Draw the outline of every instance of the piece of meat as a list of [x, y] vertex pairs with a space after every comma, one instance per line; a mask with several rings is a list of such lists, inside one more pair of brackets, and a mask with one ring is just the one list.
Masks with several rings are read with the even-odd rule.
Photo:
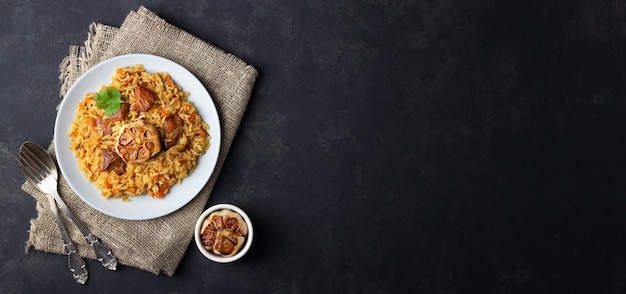
[[184, 121], [176, 114], [169, 116], [165, 118], [163, 125], [164, 130], [167, 132], [172, 132], [176, 130], [176, 129], [184, 124]]
[[128, 113], [130, 105], [127, 103], [122, 103], [120, 106], [119, 110], [113, 115], [108, 117], [108, 119], [116, 121], [120, 121], [125, 119]]
[[151, 107], [156, 99], [155, 93], [147, 88], [142, 86], [138, 86], [135, 90], [136, 103], [132, 105], [131, 109], [139, 112], [148, 111]]
[[184, 121], [181, 117], [176, 114], [168, 116], [164, 119], [163, 126], [163, 137], [165, 148], [169, 148], [175, 145], [183, 131]]
[[102, 129], [104, 135], [111, 135], [113, 132], [112, 128], [115, 122], [119, 121], [123, 121], [126, 117], [128, 113], [130, 107], [128, 103], [122, 103], [118, 111], [114, 115], [107, 117], [102, 117], [98, 118], [97, 123]]
[[104, 171], [108, 170], [116, 172], [117, 174], [121, 174], [125, 172], [125, 164], [121, 158], [114, 152], [108, 150], [104, 150], [102, 164], [100, 170]]

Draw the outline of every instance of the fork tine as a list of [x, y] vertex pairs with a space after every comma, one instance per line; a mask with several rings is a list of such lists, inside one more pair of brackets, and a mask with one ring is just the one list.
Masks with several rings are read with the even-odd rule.
[[24, 172], [27, 168], [22, 161], [22, 155], [18, 153], [18, 156], [16, 156], [13, 154], [11, 154], [11, 158], [12, 156], [15, 161], [16, 159], [16, 161], [22, 168]]
[[24, 155], [20, 153], [20, 158], [19, 162], [24, 172], [24, 176], [32, 181], [36, 184], [40, 182], [44, 179], [42, 175], [40, 173], [36, 172], [37, 169], [35, 168], [33, 160], [26, 155]]
[[[25, 146], [24, 150], [27, 155], [34, 160], [38, 167], [44, 170], [48, 173], [52, 173], [52, 172], [48, 166], [42, 161], [42, 159], [37, 156], [30, 148], [26, 147]], [[46, 152], [45, 150], [41, 150], [42, 152]]]
[[36, 176], [32, 171], [32, 167], [26, 165], [26, 160], [20, 153], [19, 160], [17, 157], [13, 156], [13, 157], [18, 163], [22, 168], [23, 173], [26, 178], [32, 185], [36, 186], [36, 185], [39, 181]]
[[46, 176], [52, 174], [52, 172], [48, 166], [28, 148], [26, 146], [23, 151], [25, 151], [23, 153], [28, 157], [30, 161], [34, 166], [33, 170], [38, 172], [41, 176], [43, 180]]
[[29, 173], [32, 178], [37, 182], [41, 182], [45, 179], [46, 175], [44, 168], [48, 169], [28, 148], [24, 148], [20, 154], [20, 158], [23, 159], [23, 166], [25, 166], [25, 171]]

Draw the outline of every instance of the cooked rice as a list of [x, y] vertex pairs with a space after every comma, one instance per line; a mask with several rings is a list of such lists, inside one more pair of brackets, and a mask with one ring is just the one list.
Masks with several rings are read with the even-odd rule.
[[[132, 105], [136, 102], [134, 90], [139, 84], [153, 91], [157, 97], [149, 111], [139, 112], [130, 109], [124, 121], [114, 123], [112, 135], [104, 135], [101, 127], [97, 126], [96, 121], [104, 115], [104, 110], [96, 106], [94, 101], [95, 93], [88, 93], [78, 107], [76, 120], [72, 123], [69, 135], [71, 139], [70, 148], [78, 158], [79, 167], [90, 182], [94, 182], [105, 198], [122, 198], [127, 201], [132, 196], [148, 194], [158, 198], [164, 197], [175, 183], [181, 184], [184, 178], [194, 170], [200, 156], [210, 147], [208, 130], [209, 126], [201, 118], [193, 104], [187, 100], [189, 93], [184, 91], [175, 83], [167, 72], [147, 73], [141, 64], [133, 67], [118, 68], [112, 78], [112, 83], [105, 87], [115, 87], [120, 91], [123, 100]], [[104, 149], [115, 150], [115, 143], [118, 132], [122, 125], [140, 120], [151, 123], [158, 128], [162, 126], [165, 118], [172, 114], [178, 114], [184, 121], [184, 129], [177, 144], [169, 148], [163, 147], [158, 154], [144, 162], [135, 163], [127, 162], [125, 166], [125, 172], [119, 175], [113, 171], [101, 171]]]

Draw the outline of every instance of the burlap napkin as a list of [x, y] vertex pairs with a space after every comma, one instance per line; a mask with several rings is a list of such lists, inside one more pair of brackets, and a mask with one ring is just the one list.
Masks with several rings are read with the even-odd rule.
[[[245, 110], [258, 73], [254, 68], [233, 55], [229, 54], [198, 38], [169, 24], [143, 6], [137, 12], [131, 11], [119, 29], [101, 24], [91, 24], [89, 31], [89, 36], [84, 46], [73, 46], [61, 65], [62, 97], [80, 75], [96, 64], [109, 58], [123, 54], [138, 53], [158, 55], [174, 61], [191, 71], [205, 86], [214, 100], [220, 116], [222, 132], [221, 148], [217, 165], [208, 183], [194, 200], [174, 213], [153, 220], [133, 221], [119, 219], [103, 214], [84, 203], [71, 189], [63, 177], [59, 182], [59, 192], [70, 208], [104, 243], [111, 247], [120, 264], [139, 268], [156, 274], [163, 273], [173, 275], [192, 239], [195, 222], [205, 207]], [[62, 240], [45, 195], [26, 182], [21, 188], [36, 199], [37, 218], [32, 220], [26, 248], [32, 247], [47, 252], [64, 253]], [[92, 249], [83, 241], [82, 235], [69, 219], [63, 217], [81, 256], [95, 259]], [[49, 150], [54, 157], [54, 151], [51, 146]]]

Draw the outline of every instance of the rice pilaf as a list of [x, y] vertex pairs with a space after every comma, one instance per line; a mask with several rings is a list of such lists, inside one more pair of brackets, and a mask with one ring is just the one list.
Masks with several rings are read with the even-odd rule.
[[[96, 106], [94, 93], [88, 93], [79, 105], [69, 134], [70, 140], [70, 148], [77, 157], [79, 167], [89, 181], [94, 183], [106, 198], [121, 198], [128, 201], [130, 196], [149, 195], [158, 198], [163, 198], [174, 184], [181, 183], [186, 176], [192, 172], [198, 162], [198, 158], [206, 152], [210, 146], [209, 125], [203, 121], [192, 102], [188, 101], [189, 93], [184, 91], [175, 83], [167, 72], [148, 73], [141, 64], [131, 67], [117, 68], [110, 84], [100, 89], [111, 87], [118, 89], [124, 102], [116, 115], [104, 116], [104, 109]], [[146, 159], [139, 161], [136, 154], [121, 153], [125, 144], [139, 144], [137, 148], [152, 147], [155, 142], [162, 145]], [[158, 139], [144, 144], [138, 138], [154, 132]], [[148, 90], [153, 100], [147, 105], [142, 93]], [[127, 140], [120, 132], [127, 134], [143, 132], [135, 137]]]

